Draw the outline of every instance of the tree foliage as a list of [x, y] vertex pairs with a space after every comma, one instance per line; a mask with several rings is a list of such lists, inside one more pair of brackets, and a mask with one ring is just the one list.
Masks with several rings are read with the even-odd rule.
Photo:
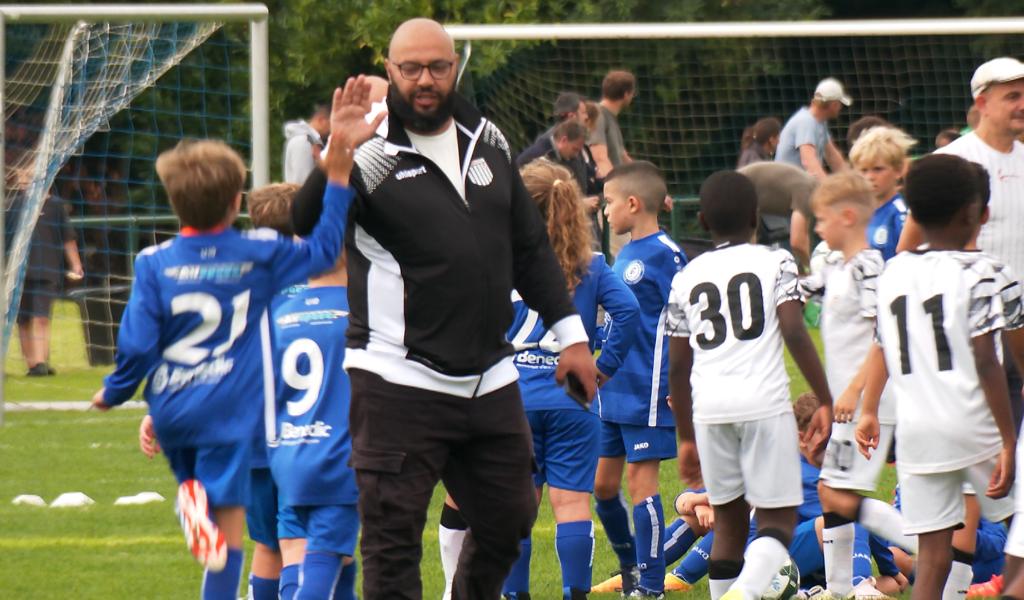
[[[349, 0], [344, 6], [313, 0], [270, 0], [271, 69], [270, 73], [273, 145], [278, 148], [282, 142], [281, 125], [285, 119], [308, 116], [312, 104], [328, 99], [332, 89], [352, 73], [383, 73], [383, 63], [390, 35], [397, 25], [409, 18], [425, 16], [452, 23], [520, 23], [645, 22], [815, 19], [829, 14], [824, 0], [681, 0], [673, 2], [658, 0], [613, 0], [598, 2], [576, 2], [568, 0], [500, 0], [484, 2], [477, 0], [392, 0], [386, 3], [375, 0]], [[516, 48], [532, 45], [525, 42], [508, 42], [475, 48], [471, 67], [476, 75], [487, 75], [500, 68]]]

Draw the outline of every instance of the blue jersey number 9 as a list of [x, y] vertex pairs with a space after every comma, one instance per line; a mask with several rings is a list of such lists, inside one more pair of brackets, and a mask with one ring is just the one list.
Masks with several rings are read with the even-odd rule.
[[[282, 360], [282, 376], [287, 385], [294, 389], [305, 392], [300, 400], [287, 402], [287, 411], [290, 416], [301, 416], [311, 409], [318, 399], [323, 381], [324, 369], [324, 362], [322, 352], [317, 343], [308, 338], [299, 338], [292, 342], [285, 351]], [[306, 356], [308, 361], [308, 371], [304, 374], [299, 372], [299, 362], [302, 356]]]

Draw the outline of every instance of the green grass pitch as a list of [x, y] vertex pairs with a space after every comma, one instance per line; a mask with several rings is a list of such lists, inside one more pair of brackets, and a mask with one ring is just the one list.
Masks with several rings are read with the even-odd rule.
[[[149, 461], [137, 449], [137, 426], [143, 411], [118, 409], [106, 414], [91, 412], [10, 412], [0, 432], [0, 594], [4, 598], [45, 599], [64, 597], [110, 600], [125, 598], [169, 599], [196, 596], [202, 573], [187, 552], [172, 507], [176, 484], [162, 457]], [[87, 400], [109, 369], [89, 367], [85, 362], [81, 330], [71, 305], [57, 306], [53, 352], [61, 375], [40, 380], [22, 377], [23, 369], [16, 343], [7, 352], [5, 397], [9, 403], [31, 400]], [[545, 497], [534, 532], [531, 585], [534, 598], [559, 598], [561, 590], [560, 573], [554, 549], [554, 521]], [[423, 583], [425, 598], [440, 598], [443, 586], [437, 541], [437, 523], [444, 492], [439, 488], [434, 496], [424, 536]], [[12, 506], [11, 501], [17, 494], [36, 494], [51, 502], [61, 492], [82, 491], [97, 501], [92, 507], [59, 509]], [[604, 579], [617, 565], [598, 521], [593, 573], [595, 583]], [[661, 479], [666, 515], [672, 515], [671, 499], [684, 488], [677, 478], [675, 460], [662, 464]], [[153, 490], [167, 498], [168, 502], [136, 507], [114, 507], [115, 498]], [[787, 359], [794, 396], [807, 387]], [[707, 598], [706, 583], [691, 592], [669, 595], [678, 599]], [[888, 498], [893, 481], [889, 471], [880, 497]]]

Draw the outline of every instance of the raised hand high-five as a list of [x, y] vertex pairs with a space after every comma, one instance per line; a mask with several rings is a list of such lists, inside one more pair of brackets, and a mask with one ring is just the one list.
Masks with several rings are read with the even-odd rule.
[[387, 111], [381, 111], [370, 123], [364, 118], [371, 108], [370, 96], [371, 86], [364, 75], [346, 80], [344, 88], [339, 87], [334, 91], [330, 120], [331, 132], [324, 167], [329, 181], [347, 185], [352, 166], [352, 161], [354, 149], [371, 138], [379, 125], [387, 115]]

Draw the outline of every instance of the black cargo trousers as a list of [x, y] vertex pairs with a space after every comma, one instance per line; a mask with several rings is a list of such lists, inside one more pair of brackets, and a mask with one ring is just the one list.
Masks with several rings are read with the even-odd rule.
[[350, 426], [353, 448], [351, 461], [358, 482], [364, 600], [421, 600], [422, 534], [431, 497], [440, 479], [457, 504], [469, 527], [454, 582], [453, 600], [494, 600], [500, 597], [502, 584], [519, 554], [520, 539], [528, 536], [538, 510], [532, 477], [532, 440], [517, 382], [472, 399], [390, 383], [370, 372], [353, 368], [349, 373], [351, 384]]

